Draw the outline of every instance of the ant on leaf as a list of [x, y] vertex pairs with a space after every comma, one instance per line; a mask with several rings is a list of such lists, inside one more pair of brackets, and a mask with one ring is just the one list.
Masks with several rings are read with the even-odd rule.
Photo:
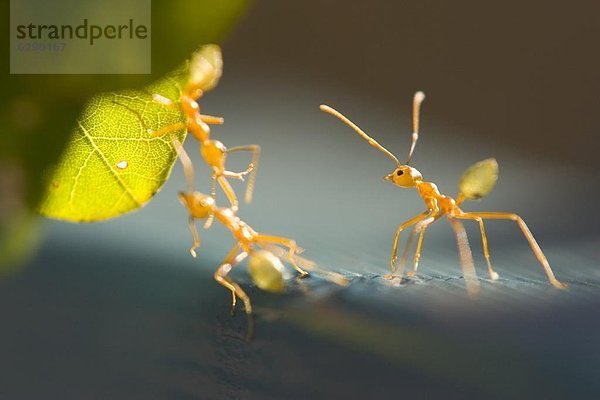
[[[205, 162], [212, 170], [212, 184], [211, 197], [216, 201], [216, 182], [220, 185], [231, 205], [232, 211], [237, 211], [239, 204], [236, 195], [227, 178], [243, 180], [246, 175], [250, 175], [245, 195], [245, 201], [249, 204], [252, 200], [253, 192], [260, 155], [260, 146], [256, 145], [239, 146], [228, 149], [222, 142], [210, 138], [210, 129], [209, 124], [223, 124], [224, 118], [201, 114], [197, 100], [202, 97], [204, 92], [214, 88], [221, 77], [223, 64], [220, 47], [216, 45], [206, 45], [194, 54], [190, 62], [190, 78], [185, 88], [182, 92], [179, 102], [187, 122], [173, 124], [152, 132], [151, 137], [157, 137], [186, 128], [200, 143], [200, 152]], [[241, 172], [228, 171], [225, 166], [227, 154], [240, 151], [247, 151], [252, 153], [252, 160], [247, 169]], [[153, 94], [154, 101], [167, 106], [174, 106], [170, 100], [158, 94]], [[205, 227], [209, 228], [212, 223], [213, 219], [212, 213], [206, 222]]]
[[[484, 225], [484, 219], [501, 219], [515, 221], [519, 226], [545, 272], [550, 283], [557, 288], [565, 288], [566, 285], [557, 280], [547, 260], [537, 242], [522, 218], [516, 214], [503, 212], [465, 212], [459, 206], [466, 200], [475, 200], [486, 196], [495, 186], [498, 176], [498, 165], [495, 159], [491, 158], [478, 162], [467, 169], [459, 182], [459, 193], [456, 199], [440, 193], [435, 183], [424, 181], [420, 172], [409, 164], [415, 149], [419, 132], [419, 109], [426, 95], [420, 91], [414, 94], [413, 105], [413, 128], [412, 141], [407, 161], [403, 164], [390, 152], [369, 136], [355, 124], [339, 112], [326, 105], [321, 105], [319, 109], [338, 118], [353, 129], [372, 146], [376, 148], [382, 152], [396, 163], [396, 168], [383, 179], [403, 188], [415, 188], [425, 203], [427, 210], [399, 226], [395, 234], [390, 261], [391, 274], [385, 277], [392, 278], [396, 272], [397, 251], [399, 235], [405, 229], [411, 225], [415, 225], [413, 232], [407, 243], [407, 247], [401, 260], [400, 277], [409, 246], [415, 234], [420, 231], [415, 254], [413, 271], [407, 275], [411, 276], [416, 273], [420, 257], [424, 235], [428, 226], [446, 215], [450, 221], [461, 220], [473, 220], [479, 223], [481, 234], [484, 254], [487, 262], [489, 275], [492, 280], [498, 279], [498, 274], [492, 269]], [[459, 242], [459, 249], [463, 258], [466, 239], [459, 238], [460, 228], [453, 223]]]
[[[196, 251], [200, 244], [199, 237], [195, 227], [195, 220], [208, 218], [212, 216], [230, 230], [237, 243], [215, 272], [214, 279], [232, 292], [232, 315], [235, 309], [237, 297], [243, 301], [248, 320], [248, 339], [252, 338], [253, 330], [252, 307], [249, 297], [241, 287], [228, 276], [234, 267], [249, 256], [249, 270], [252, 280], [259, 288], [269, 292], [280, 293], [284, 291], [284, 268], [280, 258], [284, 258], [300, 273], [300, 277], [305, 277], [309, 274], [298, 265], [302, 264], [307, 269], [314, 267], [314, 263], [296, 255], [303, 251], [294, 240], [282, 237], [258, 233], [238, 217], [233, 207], [225, 208], [217, 207], [213, 197], [196, 191], [193, 189], [194, 177], [193, 167], [189, 157], [178, 140], [174, 137], [172, 141], [184, 170], [187, 184], [187, 192], [179, 192], [179, 199], [189, 212], [189, 228], [192, 234], [194, 243], [190, 250], [191, 254], [195, 257]], [[283, 250], [280, 246], [286, 247], [287, 251]]]

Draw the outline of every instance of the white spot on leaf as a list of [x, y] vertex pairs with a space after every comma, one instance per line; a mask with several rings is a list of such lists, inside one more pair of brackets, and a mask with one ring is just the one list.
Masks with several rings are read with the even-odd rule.
[[122, 169], [123, 169], [127, 168], [128, 164], [126, 160], [124, 160], [117, 163], [117, 168]]

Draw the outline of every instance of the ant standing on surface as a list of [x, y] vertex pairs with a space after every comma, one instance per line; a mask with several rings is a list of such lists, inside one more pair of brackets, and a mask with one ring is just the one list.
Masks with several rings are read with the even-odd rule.
[[[414, 95], [413, 104], [413, 128], [412, 141], [407, 161], [403, 164], [390, 152], [369, 136], [356, 125], [340, 113], [329, 106], [321, 105], [319, 109], [338, 118], [353, 129], [372, 146], [376, 148], [382, 152], [396, 163], [396, 168], [383, 178], [402, 188], [415, 188], [425, 203], [427, 210], [402, 224], [398, 228], [395, 235], [390, 262], [392, 276], [396, 271], [397, 251], [399, 235], [406, 228], [416, 224], [413, 236], [420, 230], [414, 261], [413, 271], [409, 275], [416, 273], [420, 257], [424, 235], [428, 227], [445, 215], [450, 219], [471, 220], [478, 222], [481, 233], [484, 254], [487, 261], [489, 275], [492, 280], [498, 279], [498, 274], [492, 269], [483, 220], [488, 219], [502, 219], [515, 221], [519, 226], [545, 272], [550, 283], [557, 288], [565, 289], [566, 285], [557, 280], [545, 256], [523, 219], [516, 214], [501, 212], [465, 212], [459, 206], [466, 200], [473, 200], [482, 198], [492, 190], [496, 183], [498, 175], [498, 163], [492, 158], [478, 162], [466, 170], [459, 184], [459, 194], [456, 199], [440, 193], [436, 185], [431, 182], [424, 181], [420, 172], [413, 167], [409, 166], [419, 135], [419, 112], [421, 104], [425, 97], [424, 93], [419, 91]], [[412, 240], [409, 238], [407, 249]], [[402, 266], [406, 255], [406, 250], [402, 262]]]

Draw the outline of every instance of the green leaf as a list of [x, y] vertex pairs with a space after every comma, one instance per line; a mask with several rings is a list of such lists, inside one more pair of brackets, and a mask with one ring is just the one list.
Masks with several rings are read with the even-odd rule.
[[[181, 68], [142, 90], [128, 90], [101, 94], [91, 99], [78, 120], [63, 156], [49, 181], [49, 186], [39, 211], [46, 216], [76, 222], [98, 221], [118, 216], [141, 207], [153, 197], [168, 178], [177, 155], [171, 141], [174, 134], [183, 143], [186, 134], [185, 117], [179, 106], [179, 100], [186, 85], [191, 82], [200, 85], [205, 91], [213, 88], [221, 77], [222, 63], [220, 48], [214, 44], [203, 47]], [[153, 131], [168, 130], [164, 135], [154, 136]], [[155, 101], [156, 94], [164, 101]], [[167, 98], [170, 104], [164, 104]]]
[[[64, 153], [75, 122], [85, 103], [92, 95], [105, 91], [115, 91], [130, 87], [141, 87], [159, 78], [179, 64], [200, 43], [222, 43], [231, 28], [243, 14], [249, 5], [250, 0], [172, 0], [163, 2], [152, 1], [152, 75], [17, 75], [5, 74], [0, 77], [3, 95], [0, 99], [0, 254], [6, 255], [5, 245], [10, 243], [13, 249], [26, 249], [19, 258], [14, 250], [11, 257], [0, 257], [0, 273], [11, 264], [25, 261], [25, 252], [32, 253], [35, 246], [31, 243], [15, 244], [17, 236], [26, 242], [36, 235], [19, 234], [26, 231], [22, 226], [35, 226], [34, 213], [39, 207], [48, 185], [48, 171], [55, 167], [60, 156]], [[1, 24], [0, 42], [8, 60], [10, 45], [9, 24]], [[31, 215], [21, 221], [34, 221], [21, 224], [16, 222], [13, 216], [21, 213], [23, 209]], [[9, 2], [4, 2], [4, 14], [9, 15]]]

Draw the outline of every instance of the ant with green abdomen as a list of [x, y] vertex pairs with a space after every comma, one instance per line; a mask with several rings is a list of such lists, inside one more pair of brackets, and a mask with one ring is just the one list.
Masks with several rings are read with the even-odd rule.
[[[223, 124], [224, 118], [202, 114], [198, 102], [206, 90], [212, 89], [218, 81], [222, 73], [222, 61], [220, 48], [216, 45], [207, 45], [194, 55], [190, 63], [190, 78], [179, 99], [179, 105], [186, 119], [185, 123], [175, 123], [150, 133], [152, 137], [157, 137], [183, 129], [187, 129], [200, 143], [200, 152], [205, 162], [212, 169], [212, 185], [211, 196], [216, 200], [216, 183], [219, 184], [229, 201], [233, 210], [237, 211], [239, 204], [237, 197], [227, 178], [239, 179], [243, 181], [245, 176], [250, 175], [245, 195], [245, 202], [250, 203], [252, 199], [260, 156], [260, 146], [255, 144], [228, 148], [220, 141], [211, 139], [209, 124]], [[226, 169], [225, 165], [227, 154], [240, 151], [247, 151], [252, 153], [252, 160], [247, 169], [241, 172], [233, 172]], [[158, 94], [153, 94], [153, 101], [170, 107], [174, 105], [172, 101]], [[211, 216], [207, 221], [206, 226], [210, 226], [213, 220]]]
[[[459, 184], [459, 194], [456, 199], [440, 193], [435, 183], [424, 181], [422, 175], [416, 168], [409, 166], [419, 135], [419, 113], [421, 104], [425, 97], [424, 93], [419, 91], [413, 97], [413, 129], [412, 140], [407, 161], [403, 164], [389, 151], [368, 135], [355, 124], [339, 112], [329, 106], [321, 105], [319, 109], [336, 117], [349, 126], [372, 146], [376, 148], [382, 152], [396, 163], [396, 168], [383, 179], [402, 188], [415, 188], [425, 203], [427, 210], [402, 224], [398, 228], [395, 235], [390, 260], [391, 273], [390, 277], [396, 273], [397, 249], [400, 233], [409, 226], [416, 225], [411, 236], [407, 242], [407, 251], [415, 233], [420, 232], [414, 259], [414, 266], [412, 274], [416, 273], [421, 253], [424, 235], [427, 228], [442, 217], [446, 215], [449, 219], [472, 220], [477, 222], [480, 228], [484, 253], [488, 266], [488, 271], [491, 279], [496, 280], [498, 275], [491, 266], [488, 244], [483, 221], [487, 219], [501, 219], [515, 221], [528, 241], [533, 251], [544, 270], [550, 283], [557, 288], [565, 288], [566, 285], [557, 280], [546, 258], [531, 232], [521, 217], [514, 213], [498, 212], [465, 212], [459, 206], [466, 200], [473, 200], [482, 198], [492, 190], [496, 183], [498, 175], [498, 163], [492, 158], [478, 162], [466, 170]], [[407, 254], [406, 250], [401, 261], [401, 267]]]
[[[232, 295], [232, 314], [235, 309], [238, 296], [243, 302], [248, 319], [248, 338], [252, 336], [253, 326], [251, 301], [249, 297], [241, 287], [229, 277], [229, 273], [237, 265], [249, 256], [249, 270], [251, 278], [258, 287], [268, 292], [281, 293], [284, 289], [283, 267], [279, 256], [284, 256], [291, 265], [300, 273], [300, 277], [306, 277], [309, 273], [299, 266], [300, 262], [307, 268], [314, 268], [314, 263], [298, 256], [303, 250], [297, 245], [295, 240], [283, 237], [258, 233], [238, 217], [236, 211], [232, 207], [226, 208], [217, 207], [212, 197], [194, 190], [194, 175], [192, 163], [189, 157], [176, 137], [171, 139], [182, 165], [187, 183], [187, 192], [179, 192], [179, 199], [189, 212], [189, 228], [193, 237], [194, 243], [189, 252], [195, 257], [196, 251], [200, 244], [199, 237], [194, 224], [196, 219], [205, 219], [213, 217], [229, 229], [237, 243], [214, 273], [214, 277], [217, 282], [231, 291]], [[283, 246], [289, 251], [285, 252], [279, 246]]]

